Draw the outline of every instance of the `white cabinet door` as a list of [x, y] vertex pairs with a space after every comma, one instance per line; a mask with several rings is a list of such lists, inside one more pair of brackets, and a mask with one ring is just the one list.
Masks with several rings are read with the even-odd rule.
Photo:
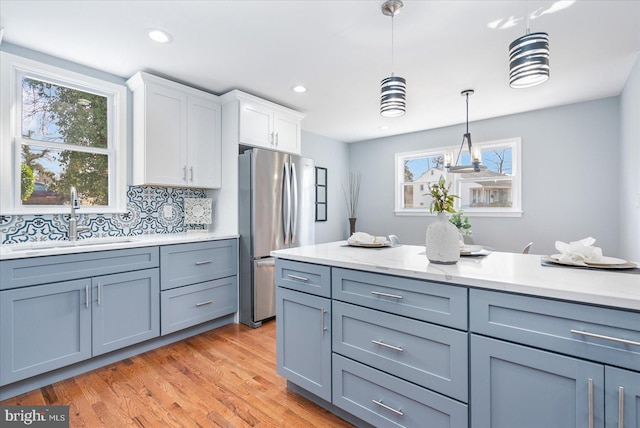
[[243, 101], [240, 104], [240, 119], [239, 140], [240, 144], [244, 144], [271, 149], [274, 148], [273, 121], [273, 109], [258, 103]]
[[187, 186], [202, 188], [221, 188], [221, 107], [213, 100], [204, 97], [188, 96], [188, 108], [187, 168]]
[[133, 176], [132, 185], [152, 185], [174, 187], [221, 188], [221, 110], [217, 96], [139, 71], [127, 82], [134, 93], [133, 101], [134, 107]]
[[143, 121], [138, 122], [133, 126], [142, 126], [144, 130], [144, 150], [134, 151], [134, 184], [149, 184], [173, 186], [185, 185], [184, 179], [186, 172], [186, 134], [187, 112], [187, 98], [185, 94], [179, 91], [157, 85], [150, 84], [145, 87], [145, 113]]
[[301, 150], [300, 140], [301, 138], [301, 120], [294, 116], [281, 112], [276, 111], [274, 115], [275, 148], [275, 149], [296, 154], [300, 154]]

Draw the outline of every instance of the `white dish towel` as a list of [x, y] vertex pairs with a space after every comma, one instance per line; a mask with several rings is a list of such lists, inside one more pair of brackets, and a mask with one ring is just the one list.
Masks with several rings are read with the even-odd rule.
[[354, 232], [348, 240], [349, 243], [360, 244], [384, 244], [389, 242], [385, 236], [375, 236], [362, 232]]
[[592, 237], [588, 237], [577, 241], [567, 243], [560, 241], [555, 241], [555, 248], [561, 253], [559, 260], [561, 263], [570, 264], [581, 266], [587, 266], [587, 263], [602, 263], [604, 259], [603, 257], [601, 248], [593, 246], [596, 240]]

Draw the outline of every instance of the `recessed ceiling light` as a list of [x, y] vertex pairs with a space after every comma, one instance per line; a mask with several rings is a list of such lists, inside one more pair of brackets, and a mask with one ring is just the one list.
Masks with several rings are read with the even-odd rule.
[[157, 29], [149, 29], [147, 32], [149, 38], [154, 41], [160, 43], [169, 43], [172, 39], [171, 35], [168, 33], [164, 31]]
[[303, 93], [307, 91], [307, 89], [305, 86], [301, 85], [295, 85], [297, 86], [293, 86], [292, 89], [293, 91], [299, 93]]
[[382, 125], [378, 127], [380, 128], [379, 129], [383, 130], [387, 130], [391, 127], [388, 125]]

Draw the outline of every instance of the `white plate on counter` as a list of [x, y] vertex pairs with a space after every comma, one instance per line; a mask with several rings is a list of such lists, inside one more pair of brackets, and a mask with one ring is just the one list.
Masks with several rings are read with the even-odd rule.
[[555, 263], [568, 266], [587, 267], [609, 269], [625, 269], [638, 267], [635, 263], [629, 262], [623, 259], [616, 258], [603, 256], [602, 262], [585, 262], [585, 266], [570, 263], [562, 262], [560, 259], [562, 255], [560, 254], [556, 254], [544, 257], [545, 260]]
[[377, 248], [391, 246], [391, 242], [388, 241], [380, 243], [363, 243], [355, 241], [347, 241], [347, 243], [351, 246], [357, 247], [372, 248]]

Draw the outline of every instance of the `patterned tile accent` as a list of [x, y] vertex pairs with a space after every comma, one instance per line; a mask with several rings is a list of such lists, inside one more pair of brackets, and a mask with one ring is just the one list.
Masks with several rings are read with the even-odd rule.
[[[184, 223], [184, 198], [206, 198], [206, 191], [199, 189], [163, 188], [130, 186], [127, 192], [127, 209], [126, 213], [110, 214], [83, 214], [79, 212], [78, 227], [85, 226], [89, 229], [79, 232], [80, 238], [92, 238], [130, 236], [152, 234], [184, 232], [188, 230], [206, 230], [207, 225], [192, 225]], [[0, 215], [0, 244], [6, 244], [53, 240], [67, 240], [69, 214], [57, 214], [55, 215], [18, 215], [12, 216]]]

